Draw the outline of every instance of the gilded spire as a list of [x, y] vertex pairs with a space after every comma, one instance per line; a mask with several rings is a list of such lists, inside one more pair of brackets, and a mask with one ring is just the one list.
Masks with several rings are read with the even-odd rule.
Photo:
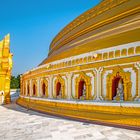
[[10, 34], [8, 33], [4, 38], [4, 47], [8, 47], [9, 49], [10, 41]]

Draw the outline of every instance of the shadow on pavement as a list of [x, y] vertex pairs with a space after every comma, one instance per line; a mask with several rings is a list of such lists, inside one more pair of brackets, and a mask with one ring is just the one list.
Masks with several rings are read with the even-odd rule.
[[6, 105], [1, 105], [4, 107], [8, 109], [13, 110], [19, 112], [25, 113], [31, 115], [35, 115], [45, 117], [52, 118], [63, 119], [65, 119], [58, 116], [53, 116], [49, 114], [45, 113], [43, 113], [29, 109], [19, 106], [21, 105], [16, 104], [16, 101], [19, 97], [19, 92], [16, 92], [12, 94], [11, 97], [11, 103]]

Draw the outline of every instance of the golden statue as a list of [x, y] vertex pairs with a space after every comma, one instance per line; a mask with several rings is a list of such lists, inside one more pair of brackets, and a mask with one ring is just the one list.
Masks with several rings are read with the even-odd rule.
[[117, 100], [123, 101], [124, 99], [124, 89], [122, 77], [119, 81], [117, 89], [117, 93], [115, 97], [112, 99], [119, 101]]

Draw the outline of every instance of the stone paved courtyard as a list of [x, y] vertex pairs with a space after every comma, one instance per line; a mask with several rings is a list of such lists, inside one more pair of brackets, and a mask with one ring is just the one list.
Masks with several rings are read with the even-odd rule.
[[4, 106], [0, 106], [0, 140], [121, 140], [140, 140], [140, 132], [131, 130], [117, 128], [98, 125], [90, 124], [79, 122], [69, 120], [56, 117], [50, 116], [36, 112], [22, 108], [14, 103], [12, 103], [12, 104]]

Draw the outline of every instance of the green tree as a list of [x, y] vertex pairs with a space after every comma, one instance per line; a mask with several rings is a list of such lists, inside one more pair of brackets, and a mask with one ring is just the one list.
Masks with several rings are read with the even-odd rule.
[[11, 77], [11, 81], [10, 88], [12, 89], [16, 89], [20, 88], [20, 75], [16, 76], [18, 77], [12, 76]]

